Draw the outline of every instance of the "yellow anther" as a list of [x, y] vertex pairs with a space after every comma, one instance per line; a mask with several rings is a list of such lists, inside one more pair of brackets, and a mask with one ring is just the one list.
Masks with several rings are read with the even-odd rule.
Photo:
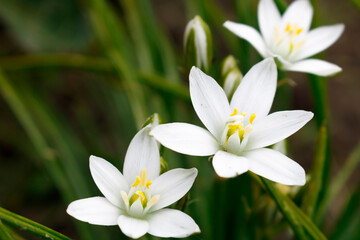
[[120, 192], [121, 194], [121, 196], [126, 206], [130, 205], [129, 204], [129, 200], [127, 195], [126, 192], [122, 191]]
[[136, 187], [138, 184], [139, 186], [139, 184], [141, 180], [139, 176], [137, 176], [134, 184], [131, 185], [131, 187]]
[[141, 169], [140, 174], [141, 181], [140, 184], [141, 187], [145, 187], [146, 186], [147, 174], [148, 176], [147, 171], [146, 169]]
[[303, 30], [303, 28], [299, 28], [298, 30], [297, 28], [296, 34], [299, 35]]
[[288, 23], [285, 29], [285, 31], [288, 31], [286, 32], [290, 31], [291, 28], [290, 23]]
[[243, 130], [239, 130], [238, 134], [240, 139], [242, 140], [244, 136], [245, 131]]
[[149, 189], [149, 187], [152, 183], [152, 180], [148, 180], [146, 183], [146, 188]]
[[251, 115], [249, 119], [249, 123], [252, 124], [253, 124], [254, 119], [256, 118], [256, 114], [254, 113], [252, 114]]
[[241, 112], [240, 115], [244, 117], [245, 117], [246, 114], [243, 112]]
[[239, 109], [235, 108], [233, 113], [231, 114], [230, 115], [230, 116], [234, 116], [238, 114], [238, 110]]
[[154, 196], [148, 201], [147, 206], [148, 207], [150, 207], [157, 203], [159, 199], [160, 195], [156, 195]]

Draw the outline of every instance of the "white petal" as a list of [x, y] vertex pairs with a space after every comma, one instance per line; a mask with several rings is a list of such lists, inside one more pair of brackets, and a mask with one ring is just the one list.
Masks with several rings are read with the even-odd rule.
[[242, 38], [250, 43], [259, 53], [261, 55], [264, 57], [267, 57], [267, 52], [265, 44], [263, 39], [259, 32], [252, 27], [242, 24], [229, 21], [224, 22], [224, 27], [225, 27], [236, 35]]
[[188, 169], [184, 169], [178, 168], [166, 172], [154, 180], [151, 186], [151, 191], [153, 196], [158, 195], [160, 196], [158, 202], [152, 207], [151, 207], [150, 211], [155, 211], [159, 209], [163, 208], [175, 202], [185, 195], [190, 189], [194, 182], [198, 172], [196, 168]]
[[149, 229], [149, 224], [146, 220], [134, 218], [129, 216], [123, 215], [122, 215], [118, 218], [117, 222], [122, 232], [127, 236], [131, 238], [135, 239], [139, 238], [147, 233]]
[[177, 152], [190, 155], [197, 156], [208, 156], [213, 154], [219, 149], [219, 145], [216, 139], [212, 136], [210, 132], [200, 127], [193, 125], [185, 123], [172, 123], [168, 124], [163, 124], [156, 127], [150, 133], [164, 146]]
[[281, 17], [278, 9], [273, 0], [262, 0], [259, 2], [258, 9], [258, 18], [260, 30], [264, 39], [268, 46], [271, 46], [273, 42], [274, 38], [274, 30], [276, 25], [279, 24]]
[[303, 30], [303, 33], [306, 33], [310, 28], [312, 20], [313, 14], [313, 8], [309, 0], [296, 0], [288, 7], [284, 14], [282, 18], [282, 26], [285, 30], [285, 28], [288, 23], [293, 24], [298, 24], [300, 28], [304, 29]]
[[314, 74], [320, 76], [330, 76], [340, 72], [342, 69], [338, 66], [332, 63], [327, 62], [327, 61], [316, 59], [306, 59], [308, 60], [303, 60], [290, 65], [283, 65], [283, 69], [285, 70], [298, 72], [302, 72]]
[[182, 238], [187, 237], [194, 233], [199, 233], [200, 231], [199, 227], [191, 217], [184, 213], [178, 210], [170, 209], [163, 209], [152, 213], [148, 216], [148, 220], [150, 225], [149, 234], [159, 237], [167, 238], [171, 237], [178, 238]]
[[117, 225], [117, 221], [118, 217], [122, 214], [121, 210], [109, 202], [106, 198], [102, 197], [92, 197], [90, 198], [82, 199], [74, 201], [75, 202], [70, 203], [66, 211], [70, 215], [75, 218], [81, 221], [87, 222], [91, 224], [108, 226]]
[[249, 170], [248, 162], [247, 158], [235, 155], [234, 154], [223, 151], [218, 151], [215, 155], [213, 159], [213, 165], [214, 169], [218, 176], [225, 178], [230, 178], [235, 177]]
[[291, 159], [280, 153], [271, 149], [265, 148], [250, 151], [245, 153], [244, 156], [249, 159], [249, 170], [263, 177], [276, 182], [287, 185], [304, 185], [306, 180], [305, 179], [305, 172], [303, 168], [297, 163]]
[[257, 120], [267, 115], [270, 110], [274, 97], [276, 89], [277, 79], [277, 70], [276, 65], [273, 58], [268, 58], [253, 66], [245, 76], [237, 89], [234, 94], [231, 101], [230, 105], [232, 109], [237, 108], [239, 112], [243, 112], [248, 115], [255, 113], [256, 115], [256, 120]]
[[304, 45], [296, 52], [292, 58], [293, 61], [297, 61], [314, 55], [326, 49], [339, 39], [344, 30], [344, 24], [335, 24], [335, 25], [319, 27], [310, 31], [306, 36]]
[[267, 116], [253, 125], [253, 130], [249, 136], [248, 142], [245, 149], [253, 149], [265, 147], [276, 143], [288, 137], [299, 130], [301, 128], [309, 121], [311, 120], [314, 114], [311, 112], [299, 110], [292, 111], [281, 111], [273, 113]]
[[217, 138], [219, 138], [221, 134], [228, 117], [230, 113], [231, 115], [229, 104], [226, 95], [224, 91], [214, 79], [204, 73], [199, 69], [195, 67], [192, 67], [189, 77], [190, 90], [190, 94], [193, 106], [198, 116], [203, 123], [210, 132]]
[[140, 173], [141, 169], [147, 169], [148, 173], [148, 178], [153, 179], [159, 176], [160, 170], [160, 158], [159, 151], [157, 143], [155, 139], [149, 135], [151, 129], [149, 125], [138, 132], [134, 137], [131, 142], [129, 146], [125, 157], [124, 168], [123, 173], [127, 180], [130, 185], [135, 182], [136, 178]]
[[127, 192], [129, 188], [129, 185], [124, 177], [117, 168], [115, 168], [112, 164], [105, 160], [101, 158], [94, 156], [90, 156], [90, 171], [95, 183], [104, 196], [113, 204], [121, 208], [123, 202], [121, 196], [121, 191]]

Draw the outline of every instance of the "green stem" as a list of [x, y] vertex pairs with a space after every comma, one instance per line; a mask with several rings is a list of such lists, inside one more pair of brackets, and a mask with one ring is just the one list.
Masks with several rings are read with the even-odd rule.
[[296, 235], [299, 239], [309, 239], [304, 232], [304, 228], [311, 237], [311, 239], [324, 240], [328, 239], [324, 235], [310, 219], [297, 207], [293, 201], [279, 191], [272, 182], [268, 180], [258, 176], [254, 174], [251, 174], [255, 181], [262, 182], [262, 184], [270, 194], [276, 203], [279, 209], [287, 220], [294, 231]]
[[40, 237], [43, 238], [55, 240], [69, 240], [71, 239], [53, 230], [33, 221], [16, 214], [6, 210], [0, 207], [0, 219], [5, 222], [11, 225], [20, 229], [22, 229], [32, 234]]
[[7, 227], [3, 224], [1, 220], [0, 221], [0, 239], [5, 240], [15, 240]]

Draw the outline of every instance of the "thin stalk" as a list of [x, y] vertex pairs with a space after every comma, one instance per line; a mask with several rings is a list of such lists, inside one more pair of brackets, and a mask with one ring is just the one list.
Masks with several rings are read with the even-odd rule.
[[318, 223], [322, 222], [325, 216], [326, 211], [327, 211], [340, 192], [345, 186], [345, 185], [349, 179], [354, 173], [357, 169], [357, 168], [360, 163], [360, 142], [358, 144], [351, 154], [349, 158], [346, 160], [345, 164], [339, 171], [329, 186], [328, 190], [325, 195], [323, 200], [319, 206], [316, 216], [315, 221]]
[[0, 239], [5, 240], [15, 240], [7, 227], [3, 224], [1, 220], [0, 221]]
[[16, 214], [6, 210], [0, 207], [0, 220], [1, 220], [13, 226], [26, 231], [34, 235], [38, 236], [42, 238], [56, 240], [70, 240], [70, 238], [69, 238], [64, 235], [33, 221]]
[[312, 219], [314, 219], [316, 215], [316, 206], [321, 189], [324, 187], [323, 178], [324, 171], [323, 170], [325, 164], [326, 158], [326, 147], [328, 135], [327, 134], [327, 129], [325, 125], [320, 128], [317, 141], [313, 166], [312, 165], [311, 179], [307, 184], [305, 193], [303, 197], [302, 208], [304, 212]]

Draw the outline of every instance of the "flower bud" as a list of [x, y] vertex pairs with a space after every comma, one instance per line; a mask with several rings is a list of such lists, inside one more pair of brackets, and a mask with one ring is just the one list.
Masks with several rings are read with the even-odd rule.
[[237, 66], [236, 60], [233, 56], [229, 55], [229, 56], [225, 58], [222, 64], [221, 75], [222, 75], [223, 83], [223, 87], [226, 94], [230, 100], [232, 96], [239, 85], [242, 79], [242, 74]]
[[211, 63], [212, 55], [212, 41], [211, 34], [210, 30], [208, 26], [199, 16], [195, 16], [187, 25], [185, 29], [184, 40], [185, 62], [187, 70], [190, 70], [192, 66], [196, 66], [203, 70], [203, 71], [208, 72]]

